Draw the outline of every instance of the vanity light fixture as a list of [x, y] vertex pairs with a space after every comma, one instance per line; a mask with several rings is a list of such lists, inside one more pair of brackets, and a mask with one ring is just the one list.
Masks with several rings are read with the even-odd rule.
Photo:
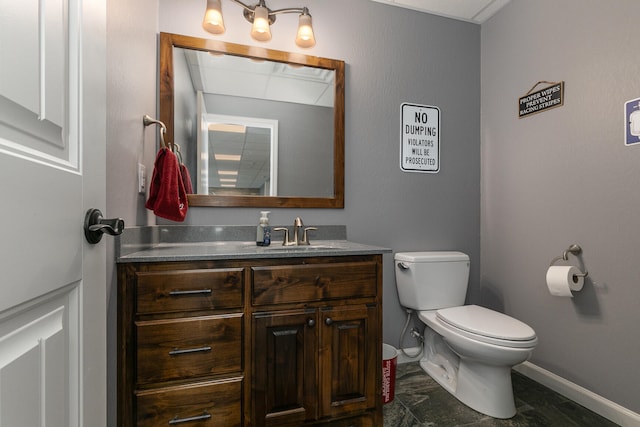
[[[270, 26], [275, 22], [277, 14], [292, 13], [299, 13], [299, 23], [295, 42], [299, 47], [308, 48], [315, 46], [315, 39], [312, 26], [312, 19], [307, 7], [295, 8], [288, 8], [273, 10], [269, 9], [264, 0], [259, 0], [258, 4], [251, 6], [245, 4], [238, 0], [230, 0], [240, 5], [243, 9], [243, 15], [248, 22], [252, 23], [251, 36], [258, 41], [267, 41], [271, 40], [271, 35]], [[213, 34], [219, 35], [225, 33], [225, 28], [222, 15], [221, 4], [221, 0], [207, 0], [207, 7], [202, 25], [205, 30]]]

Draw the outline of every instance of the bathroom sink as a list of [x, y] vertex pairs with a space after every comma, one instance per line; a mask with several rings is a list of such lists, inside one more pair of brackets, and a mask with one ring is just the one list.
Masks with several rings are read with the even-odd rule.
[[301, 245], [283, 246], [280, 242], [271, 244], [270, 246], [256, 246], [255, 242], [239, 241], [209, 241], [207, 242], [162, 243], [155, 246], [155, 250], [172, 251], [176, 251], [174, 250], [203, 253], [201, 252], [212, 253], [227, 253], [272, 252], [313, 252], [345, 249], [338, 244], [332, 244], [332, 242], [328, 244], [322, 243], [307, 245]]
[[204, 241], [200, 242], [185, 242], [163, 243], [158, 244], [157, 247], [166, 247], [170, 248], [177, 247], [194, 247], [198, 246], [203, 247], [235, 248], [241, 248], [255, 246], [255, 242], [235, 241]]
[[342, 248], [332, 245], [320, 244], [302, 245], [298, 245], [284, 246], [280, 244], [273, 244], [267, 247], [262, 248], [266, 250], [287, 251], [291, 251], [302, 252], [324, 250], [338, 250]]

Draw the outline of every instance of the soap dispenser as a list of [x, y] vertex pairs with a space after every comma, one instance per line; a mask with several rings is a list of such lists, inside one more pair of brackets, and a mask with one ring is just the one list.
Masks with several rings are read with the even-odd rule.
[[270, 241], [271, 229], [269, 225], [269, 220], [268, 215], [271, 211], [261, 211], [261, 216], [257, 227], [256, 240], [256, 246], [270, 246]]

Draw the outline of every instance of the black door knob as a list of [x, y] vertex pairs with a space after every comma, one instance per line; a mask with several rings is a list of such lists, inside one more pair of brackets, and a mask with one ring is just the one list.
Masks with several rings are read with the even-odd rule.
[[85, 216], [84, 229], [85, 237], [89, 243], [96, 244], [101, 240], [103, 234], [106, 233], [113, 236], [120, 235], [123, 231], [125, 226], [124, 221], [120, 218], [107, 219], [103, 218], [101, 211], [98, 209], [93, 208], [88, 210]]

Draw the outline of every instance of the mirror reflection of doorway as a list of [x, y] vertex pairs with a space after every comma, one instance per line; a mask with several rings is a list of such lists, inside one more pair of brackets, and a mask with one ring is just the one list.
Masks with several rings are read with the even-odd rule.
[[201, 119], [199, 142], [199, 177], [196, 194], [223, 195], [252, 195], [277, 196], [277, 120], [209, 114], [202, 114]]

